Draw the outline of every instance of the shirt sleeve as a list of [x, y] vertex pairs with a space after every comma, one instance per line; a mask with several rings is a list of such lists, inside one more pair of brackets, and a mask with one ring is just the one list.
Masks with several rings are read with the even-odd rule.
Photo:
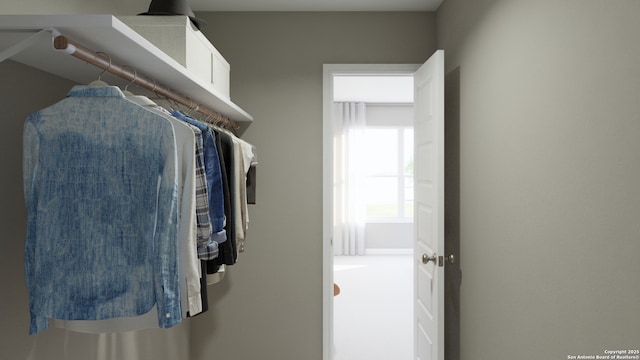
[[48, 319], [37, 315], [34, 311], [34, 288], [36, 284], [34, 275], [36, 271], [35, 254], [37, 202], [37, 192], [36, 183], [34, 179], [37, 173], [37, 169], [39, 150], [39, 138], [37, 130], [33, 123], [34, 118], [39, 116], [36, 112], [28, 117], [25, 123], [23, 134], [23, 184], [25, 201], [27, 209], [27, 226], [24, 257], [25, 259], [25, 280], [29, 294], [30, 324], [29, 334], [35, 334], [48, 328]]
[[162, 148], [162, 154], [159, 165], [158, 184], [158, 192], [157, 223], [154, 240], [154, 258], [156, 293], [156, 301], [158, 308], [158, 322], [160, 327], [169, 328], [181, 322], [181, 317], [178, 268], [178, 244], [177, 239], [178, 217], [177, 186], [177, 155], [175, 137], [170, 127], [163, 135], [161, 140]]

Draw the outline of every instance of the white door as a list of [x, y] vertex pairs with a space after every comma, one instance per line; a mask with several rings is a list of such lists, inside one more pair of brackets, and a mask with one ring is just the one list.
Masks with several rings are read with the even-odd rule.
[[444, 360], [444, 222], [444, 50], [438, 50], [429, 60], [416, 71], [414, 82], [415, 86], [414, 161], [415, 216], [414, 253], [415, 260], [414, 277], [414, 292], [415, 296], [414, 313], [414, 358], [418, 360]]

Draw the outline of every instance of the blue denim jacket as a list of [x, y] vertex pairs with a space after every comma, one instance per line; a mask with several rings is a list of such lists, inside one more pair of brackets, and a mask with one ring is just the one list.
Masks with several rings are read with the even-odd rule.
[[47, 328], [49, 318], [68, 320], [94, 320], [141, 315], [149, 311], [157, 304], [159, 327], [171, 327], [181, 321], [177, 255], [177, 229], [176, 146], [173, 128], [167, 120], [125, 99], [118, 87], [75, 86], [62, 101], [29, 115], [24, 126], [23, 170], [25, 199], [27, 207], [27, 234], [25, 246], [25, 271], [31, 318], [30, 333], [35, 334]]
[[202, 131], [204, 146], [204, 156], [208, 190], [209, 198], [210, 216], [213, 227], [212, 239], [218, 243], [223, 243], [226, 239], [226, 232], [224, 228], [225, 223], [224, 214], [224, 203], [222, 179], [222, 175], [218, 153], [216, 146], [215, 135], [211, 128], [206, 124], [192, 118], [179, 111], [174, 110], [170, 113], [175, 117], [188, 123], [196, 127]]

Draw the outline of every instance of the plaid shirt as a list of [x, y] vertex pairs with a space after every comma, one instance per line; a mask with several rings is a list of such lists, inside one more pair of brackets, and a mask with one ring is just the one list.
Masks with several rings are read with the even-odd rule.
[[197, 232], [197, 248], [198, 258], [202, 260], [210, 260], [216, 258], [219, 252], [218, 247], [218, 243], [211, 239], [212, 229], [209, 212], [208, 192], [204, 165], [203, 146], [203, 141], [201, 131], [195, 126], [189, 125], [194, 132], [196, 140], [196, 210]]

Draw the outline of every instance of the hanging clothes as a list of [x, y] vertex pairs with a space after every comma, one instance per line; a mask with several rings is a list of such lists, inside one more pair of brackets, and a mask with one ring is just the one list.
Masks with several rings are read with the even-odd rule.
[[31, 318], [30, 333], [35, 334], [47, 328], [49, 318], [68, 320], [79, 319], [94, 320], [144, 315], [156, 305], [158, 309], [158, 326], [167, 328], [181, 322], [177, 232], [178, 225], [177, 178], [176, 164], [177, 160], [175, 135], [172, 126], [163, 118], [125, 99], [121, 91], [115, 87], [74, 86], [63, 101], [29, 115], [24, 126], [24, 185], [27, 208], [27, 236], [25, 246], [25, 270]]
[[254, 149], [252, 145], [241, 139], [233, 137], [236, 162], [235, 166], [236, 176], [236, 183], [238, 191], [236, 193], [236, 203], [239, 205], [236, 208], [236, 237], [238, 244], [238, 252], [245, 252], [246, 233], [248, 229], [249, 221], [247, 194], [247, 174], [251, 165], [252, 161], [255, 157], [253, 153]]
[[169, 112], [146, 97], [125, 94], [116, 87], [102, 84], [98, 86], [74, 86], [64, 100], [28, 116], [24, 130], [24, 183], [28, 222], [25, 249], [25, 268], [31, 318], [30, 333], [35, 334], [47, 328], [50, 319], [56, 327], [87, 333], [109, 333], [173, 327], [185, 318], [208, 310], [207, 285], [222, 281], [227, 266], [235, 264], [243, 248], [248, 226], [247, 190], [248, 170], [257, 163], [255, 147], [226, 132], [189, 117], [177, 111]]
[[[213, 274], [218, 273], [222, 265], [235, 265], [237, 258], [237, 247], [235, 227], [235, 214], [236, 202], [231, 200], [236, 191], [235, 180], [233, 142], [231, 135], [218, 130], [214, 130], [221, 168], [224, 200], [225, 226], [227, 237], [230, 241], [220, 244], [220, 253], [218, 258], [212, 260], [207, 263], [207, 274]], [[217, 278], [211, 277], [209, 284], [219, 281]]]
[[[126, 99], [166, 119], [173, 127], [176, 138], [178, 184], [179, 222], [178, 227], [179, 257], [179, 275], [181, 291], [180, 301], [183, 318], [201, 313], [206, 299], [206, 287], [201, 286], [200, 264], [196, 249], [209, 246], [211, 234], [211, 227], [208, 210], [208, 201], [206, 190], [206, 179], [202, 168], [197, 168], [197, 164], [202, 167], [202, 161], [196, 157], [202, 153], [200, 130], [172, 117], [167, 111], [145, 96], [126, 95]], [[155, 306], [151, 311], [146, 314], [135, 317], [124, 317], [100, 320], [54, 320], [55, 326], [78, 332], [91, 333], [108, 333], [144, 330], [158, 327], [157, 310]], [[200, 136], [200, 144], [196, 141]]]
[[205, 166], [209, 196], [210, 215], [213, 225], [213, 231], [212, 238], [219, 244], [226, 241], [226, 233], [224, 229], [224, 215], [221, 173], [215, 138], [215, 135], [210, 127], [205, 124], [186, 115], [179, 111], [173, 110], [171, 115], [196, 127], [202, 131], [204, 147], [204, 154]]
[[[225, 191], [225, 212], [226, 222], [225, 227], [229, 239], [234, 239], [228, 244], [221, 244], [223, 248], [220, 257], [207, 263], [207, 273], [211, 275], [218, 273], [223, 265], [232, 265], [236, 263], [239, 252], [244, 252], [246, 233], [248, 226], [248, 200], [247, 193], [249, 168], [253, 165], [254, 169], [257, 164], [257, 152], [254, 146], [220, 129], [214, 129], [218, 143], [218, 149], [220, 157], [220, 163], [224, 164], [223, 175], [223, 187]], [[220, 276], [208, 276], [208, 283], [212, 284], [220, 280]]]

